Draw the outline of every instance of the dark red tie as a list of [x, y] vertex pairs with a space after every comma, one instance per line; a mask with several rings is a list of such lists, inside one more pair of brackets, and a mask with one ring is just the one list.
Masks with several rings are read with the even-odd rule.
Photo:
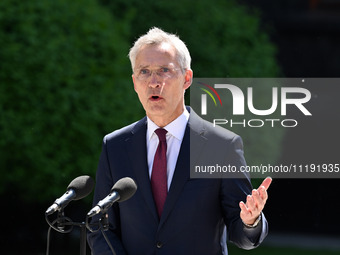
[[167, 160], [166, 155], [167, 149], [166, 136], [167, 130], [160, 128], [155, 131], [159, 139], [159, 143], [154, 158], [152, 171], [151, 178], [151, 182], [152, 190], [159, 217], [161, 216], [166, 198], [167, 194]]

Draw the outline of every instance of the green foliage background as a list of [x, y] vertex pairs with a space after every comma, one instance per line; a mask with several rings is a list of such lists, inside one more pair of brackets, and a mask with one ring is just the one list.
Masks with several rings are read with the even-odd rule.
[[1, 0], [0, 5], [0, 83], [0, 107], [1, 111], [0, 132], [0, 166], [4, 174], [0, 180], [0, 188], [3, 193], [5, 189], [15, 189], [26, 200], [44, 201], [56, 197], [63, 193], [69, 182], [78, 175], [87, 174], [94, 176], [103, 135], [139, 117], [142, 112], [134, 95], [129, 77], [131, 73], [126, 55], [129, 45], [121, 34], [122, 26], [102, 7], [92, 0], [72, 1], [63, 0], [49, 1], [25, 1]]
[[[94, 177], [101, 146], [102, 137], [113, 130], [139, 119], [143, 115], [143, 111], [133, 90], [130, 65], [127, 56], [129, 48], [135, 40], [153, 26], [158, 26], [169, 32], [177, 33], [186, 43], [191, 53], [193, 61], [192, 67], [196, 77], [276, 77], [279, 71], [275, 59], [275, 48], [260, 27], [258, 15], [237, 4], [233, 1], [188, 1], [144, 1], [130, 0], [102, 1], [88, 0], [71, 1], [63, 0], [46, 1], [34, 0], [30, 1], [2, 0], [0, 6], [0, 162], [2, 176], [0, 183], [0, 193], [16, 190], [23, 200], [49, 201], [63, 193], [69, 182], [78, 175], [88, 174]], [[241, 131], [241, 135], [245, 137], [246, 148], [248, 143], [256, 144], [256, 158], [271, 157], [274, 161], [278, 154], [267, 152], [280, 151], [280, 133], [265, 133], [260, 136]], [[255, 161], [254, 156], [247, 152], [248, 160]]]

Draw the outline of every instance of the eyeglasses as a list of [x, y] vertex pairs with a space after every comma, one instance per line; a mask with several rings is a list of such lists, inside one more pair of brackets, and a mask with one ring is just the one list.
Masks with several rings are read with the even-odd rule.
[[155, 70], [151, 70], [147, 68], [143, 68], [139, 69], [135, 72], [134, 73], [137, 79], [141, 81], [145, 81], [146, 80], [153, 75], [152, 74], [152, 73], [156, 73], [156, 75], [163, 79], [176, 77], [178, 69], [179, 70], [181, 70], [181, 68], [176, 68], [162, 67]]

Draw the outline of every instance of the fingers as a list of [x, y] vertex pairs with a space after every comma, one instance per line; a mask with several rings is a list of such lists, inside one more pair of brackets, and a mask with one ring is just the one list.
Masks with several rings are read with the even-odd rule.
[[239, 204], [241, 210], [240, 215], [240, 216], [244, 223], [250, 224], [255, 221], [255, 220], [264, 208], [265, 205], [268, 198], [268, 194], [267, 191], [272, 181], [271, 177], [267, 177], [262, 183], [258, 189], [256, 189], [252, 190], [252, 194], [247, 196], [246, 201], [246, 203], [245, 203], [241, 201]]
[[267, 200], [268, 196], [267, 190], [262, 186], [257, 189], [259, 196], [263, 201], [264, 199], [264, 202]]
[[[256, 192], [257, 191], [253, 190], [252, 195], [248, 195], [247, 197], [247, 201], [246, 204], [248, 208], [252, 213], [257, 211], [258, 209], [258, 204], [256, 200], [255, 202], [255, 198], [254, 195]], [[259, 196], [258, 193], [257, 196]]]
[[239, 206], [241, 210], [240, 214], [241, 216], [241, 218], [247, 218], [251, 217], [251, 212], [249, 208], [248, 209], [246, 205], [242, 200], [239, 204]]
[[247, 204], [245, 204], [242, 200], [239, 204], [241, 210], [240, 213], [240, 217], [243, 222], [243, 223], [247, 224], [252, 225], [258, 216], [259, 214], [260, 213], [256, 213], [253, 208], [253, 210], [252, 211], [251, 206], [255, 206], [254, 205], [251, 200], [252, 200], [251, 195], [247, 196]]
[[248, 195], [245, 204], [242, 200], [239, 204], [241, 211], [243, 211], [243, 213], [251, 215], [255, 213], [256, 214], [261, 211], [261, 207], [257, 201], [258, 198], [260, 201], [259, 194], [256, 195], [257, 198], [254, 198], [254, 195]]
[[248, 212], [248, 208], [247, 207], [243, 201], [242, 200], [239, 204], [240, 208], [241, 208], [241, 212], [246, 213]]
[[268, 197], [267, 192], [263, 187], [261, 187], [257, 190], [253, 190], [252, 193], [252, 197], [254, 201], [255, 207], [257, 210], [261, 212], [263, 209], [265, 204]]
[[250, 195], [247, 196], [247, 200], [245, 204], [242, 200], [239, 204], [241, 210], [240, 215], [241, 218], [244, 223], [249, 224], [251, 225], [261, 213], [265, 205], [268, 198], [268, 195], [267, 190], [272, 182], [272, 178], [268, 177], [262, 182], [262, 183], [258, 189], [253, 189]]
[[[252, 214], [256, 214], [260, 213], [263, 209], [265, 205], [268, 198], [268, 195], [266, 190], [265, 187], [261, 186], [260, 188], [252, 190], [252, 191], [251, 195], [248, 195], [246, 200], [245, 209]], [[240, 205], [241, 209], [243, 208]]]
[[257, 202], [261, 203], [259, 204], [263, 203], [263, 207], [266, 202], [267, 198], [268, 200], [268, 195], [267, 190], [271, 184], [272, 183], [272, 179], [271, 177], [267, 177], [262, 183], [258, 189], [257, 190], [262, 201], [256, 196]]
[[271, 177], [267, 177], [262, 183], [260, 186], [261, 188], [263, 186], [265, 189], [266, 191], [268, 189], [272, 181], [272, 178]]

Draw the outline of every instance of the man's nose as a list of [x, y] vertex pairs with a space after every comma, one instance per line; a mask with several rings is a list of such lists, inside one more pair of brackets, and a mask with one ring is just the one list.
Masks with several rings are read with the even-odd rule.
[[153, 87], [157, 87], [161, 85], [161, 83], [159, 75], [158, 76], [156, 72], [152, 72], [150, 77], [149, 80], [149, 86]]

